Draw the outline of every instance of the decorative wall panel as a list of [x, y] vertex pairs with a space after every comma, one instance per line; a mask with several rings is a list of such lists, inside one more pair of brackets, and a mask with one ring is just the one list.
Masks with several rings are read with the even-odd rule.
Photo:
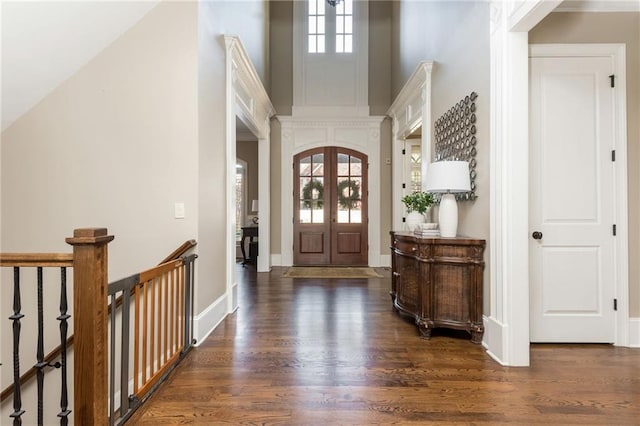
[[456, 194], [456, 199], [460, 201], [465, 200], [473, 200], [477, 199], [476, 190], [476, 156], [478, 147], [476, 121], [476, 106], [477, 92], [472, 92], [455, 104], [439, 118], [434, 122], [435, 150], [435, 161], [465, 161], [469, 162], [471, 188], [470, 192]]

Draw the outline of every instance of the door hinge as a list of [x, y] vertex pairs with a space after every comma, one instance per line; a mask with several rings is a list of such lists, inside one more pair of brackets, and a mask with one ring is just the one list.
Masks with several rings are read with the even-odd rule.
[[613, 236], [616, 236], [617, 232], [617, 229], [616, 224], [613, 224], [612, 228]]
[[405, 155], [406, 155], [406, 149], [402, 149], [402, 154]]
[[404, 216], [402, 219], [403, 224], [405, 221], [406, 223], [406, 219]]
[[404, 189], [406, 188], [406, 184], [404, 182], [402, 185], [403, 190]]
[[616, 152], [617, 151], [613, 150], [611, 152], [611, 161], [614, 162], [616, 161]]
[[615, 75], [613, 74], [609, 76], [610, 80], [610, 87], [613, 88], [615, 87]]
[[614, 298], [613, 302], [614, 311], [617, 311], [617, 298]]

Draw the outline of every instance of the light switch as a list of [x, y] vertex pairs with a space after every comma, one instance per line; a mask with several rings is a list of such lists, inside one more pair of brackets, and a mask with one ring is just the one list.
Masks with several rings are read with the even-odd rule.
[[175, 202], [174, 207], [174, 215], [175, 219], [184, 219], [185, 217], [185, 207], [184, 203]]

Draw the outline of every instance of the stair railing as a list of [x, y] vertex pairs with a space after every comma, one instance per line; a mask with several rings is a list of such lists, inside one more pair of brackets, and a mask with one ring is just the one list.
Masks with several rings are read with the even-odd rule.
[[[68, 399], [67, 350], [74, 342], [74, 390], [73, 415], [75, 425], [122, 424], [153, 391], [187, 353], [193, 342], [193, 295], [195, 254], [180, 257], [197, 244], [193, 240], [187, 241], [169, 256], [158, 267], [107, 285], [107, 244], [115, 238], [107, 234], [106, 228], [88, 228], [74, 230], [74, 236], [65, 240], [73, 247], [73, 253], [33, 254], [0, 253], [0, 266], [13, 268], [13, 300], [11, 320], [13, 341], [13, 384], [1, 392], [0, 401], [13, 396], [13, 411], [10, 415], [15, 426], [23, 423], [24, 410], [21, 391], [23, 384], [33, 376], [37, 378], [37, 424], [44, 424], [44, 374], [53, 367], [61, 372], [60, 411], [57, 415], [61, 425], [67, 425], [71, 412]], [[136, 354], [148, 354], [148, 359], [134, 358], [140, 363], [134, 372], [133, 378], [142, 380], [133, 385], [135, 392], [129, 394], [129, 378], [119, 399], [119, 408], [115, 410], [115, 366], [120, 364], [122, 377], [129, 373], [128, 358], [115, 359], [115, 337], [117, 310], [123, 318], [130, 309], [116, 309], [120, 306], [130, 306], [132, 295], [136, 301], [133, 314], [142, 322], [149, 321], [147, 327], [135, 331], [136, 337], [133, 344]], [[36, 268], [38, 333], [35, 365], [20, 376], [20, 339], [23, 317], [21, 294], [21, 268]], [[45, 356], [43, 331], [44, 317], [43, 301], [45, 297], [43, 271], [49, 268], [60, 268], [60, 314], [56, 318], [60, 324], [60, 345]], [[67, 288], [67, 268], [73, 268], [74, 335], [67, 336], [70, 316], [68, 311]], [[156, 309], [166, 315], [161, 317], [151, 315]], [[151, 344], [139, 335], [152, 336]], [[127, 327], [119, 332], [122, 337], [129, 332]]]

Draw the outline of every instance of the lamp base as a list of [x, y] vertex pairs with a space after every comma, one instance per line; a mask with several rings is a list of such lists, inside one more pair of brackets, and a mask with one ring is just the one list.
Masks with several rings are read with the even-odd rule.
[[440, 237], [453, 238], [457, 236], [458, 214], [457, 203], [453, 194], [448, 193], [442, 195], [439, 210], [439, 217]]

